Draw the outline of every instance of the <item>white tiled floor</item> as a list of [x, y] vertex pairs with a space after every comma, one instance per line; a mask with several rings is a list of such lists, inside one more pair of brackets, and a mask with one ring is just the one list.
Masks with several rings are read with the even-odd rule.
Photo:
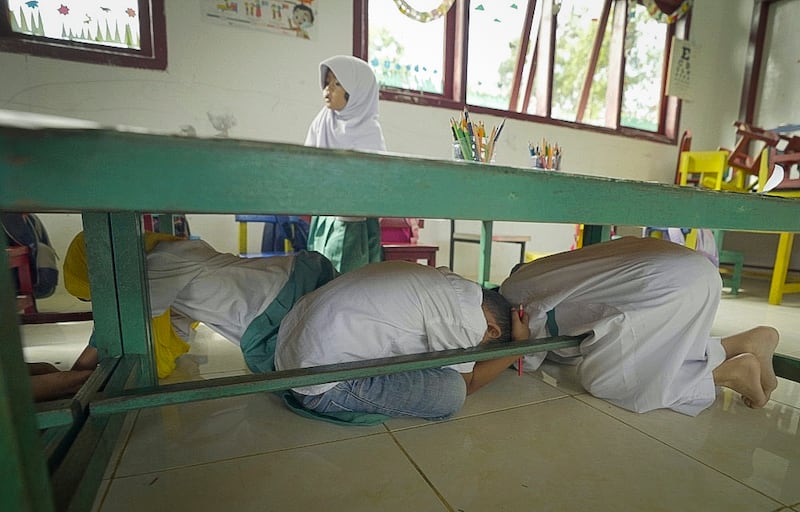
[[[95, 505], [97, 511], [156, 510], [215, 511], [225, 507], [233, 510], [498, 511], [800, 511], [800, 384], [781, 379], [772, 401], [763, 410], [749, 410], [732, 391], [723, 390], [715, 404], [694, 419], [667, 410], [635, 415], [583, 393], [571, 368], [548, 365], [543, 370], [518, 377], [512, 370], [469, 399], [457, 419], [436, 423], [397, 419], [377, 427], [340, 427], [291, 414], [273, 395], [255, 395], [137, 411], [129, 435], [121, 437], [118, 455], [110, 464]], [[800, 357], [800, 295], [788, 295], [781, 307], [766, 304], [766, 282], [747, 278], [740, 296], [723, 298], [714, 334], [727, 335], [762, 323], [777, 326], [783, 335], [778, 351]], [[239, 350], [202, 326], [190, 354], [183, 357], [171, 381], [239, 374], [245, 371]], [[64, 324], [56, 326], [25, 326], [28, 360], [59, 360], [67, 367], [86, 341], [90, 327], [86, 324]]]

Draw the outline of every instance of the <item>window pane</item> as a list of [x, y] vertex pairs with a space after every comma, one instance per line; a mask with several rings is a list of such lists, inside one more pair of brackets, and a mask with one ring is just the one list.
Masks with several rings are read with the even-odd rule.
[[[442, 5], [441, 0], [417, 0], [407, 3], [388, 0], [359, 0], [353, 4], [356, 34], [354, 54], [365, 58], [374, 69], [383, 88], [395, 89], [383, 97], [393, 100], [449, 108], [465, 100], [465, 106], [511, 112], [520, 118], [539, 117], [613, 130], [623, 135], [630, 134], [629, 128], [653, 132], [661, 136], [674, 134], [678, 102], [664, 102], [663, 79], [667, 34], [687, 37], [686, 24], [682, 21], [673, 26], [651, 20], [641, 0], [519, 0], [515, 2], [480, 0], [458, 0], [458, 9], [446, 20], [422, 23], [406, 17], [397, 9], [397, 3], [412, 4], [411, 9], [425, 14]], [[533, 18], [526, 21], [530, 5], [536, 3]], [[522, 34], [522, 28], [530, 24], [531, 34]], [[526, 46], [526, 56], [519, 56], [522, 46]], [[670, 126], [661, 126], [661, 119], [669, 120]], [[463, 34], [470, 35], [467, 41], [460, 40]], [[609, 19], [601, 27], [601, 19], [605, 16]], [[463, 60], [444, 62], [449, 57]], [[367, 30], [369, 38], [360, 37]], [[370, 18], [364, 17], [366, 6]], [[522, 37], [532, 38], [526, 44]]]
[[[380, 85], [441, 94], [443, 90], [444, 34], [445, 16], [423, 24], [400, 13], [395, 3], [391, 0], [371, 0], [369, 4], [369, 19], [368, 34], [369, 40], [368, 61], [374, 70]], [[425, 12], [436, 8], [442, 0], [418, 0], [414, 2], [414, 9]]]
[[64, 3], [60, 0], [8, 0], [11, 30], [18, 33], [63, 40], [68, 40], [91, 44], [121, 48], [141, 49], [138, 10], [138, 1], [121, 2], [117, 0], [84, 0]]
[[[552, 118], [576, 122], [582, 89], [589, 67], [593, 47], [604, 3], [596, 0], [564, 0], [557, 16], [556, 38], [552, 96]], [[612, 24], [608, 22], [595, 73], [592, 79], [589, 98], [582, 123], [602, 126], [605, 122], [606, 104], [606, 93], [608, 85], [608, 49]]]
[[520, 48], [520, 38], [526, 12], [526, 2], [504, 2], [490, 1], [478, 2], [472, 1], [469, 19], [469, 29], [467, 75], [467, 104], [476, 105], [505, 110], [509, 110], [511, 90], [516, 61]]
[[635, 8], [629, 17], [625, 46], [626, 54], [621, 113], [621, 125], [649, 131], [658, 131], [659, 107], [662, 96], [661, 89], [664, 55], [667, 36], [667, 24], [658, 22], [649, 15], [645, 7], [635, 3]]

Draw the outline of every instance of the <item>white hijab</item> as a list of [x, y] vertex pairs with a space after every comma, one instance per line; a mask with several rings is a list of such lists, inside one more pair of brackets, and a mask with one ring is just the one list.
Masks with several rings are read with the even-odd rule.
[[373, 72], [367, 63], [355, 57], [342, 55], [329, 58], [320, 63], [320, 72], [321, 88], [325, 88], [325, 78], [329, 68], [349, 95], [346, 107], [339, 112], [324, 106], [310, 125], [305, 142], [307, 146], [368, 151], [385, 151], [386, 149], [381, 127], [378, 118], [379, 87]]

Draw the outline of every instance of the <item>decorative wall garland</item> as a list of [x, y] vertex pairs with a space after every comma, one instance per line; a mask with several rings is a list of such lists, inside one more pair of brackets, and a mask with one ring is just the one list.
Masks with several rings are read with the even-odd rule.
[[[437, 19], [446, 14], [456, 0], [444, 0], [435, 8], [429, 11], [420, 11], [411, 7], [406, 0], [394, 0], [399, 11], [406, 16], [419, 22], [426, 23]], [[694, 0], [685, 0], [669, 15], [663, 12], [657, 4], [655, 0], [640, 0], [645, 7], [652, 18], [661, 23], [672, 24], [682, 18], [688, 13], [692, 6]]]
[[665, 23], [670, 24], [674, 23], [686, 15], [692, 7], [693, 0], [685, 0], [669, 15], [665, 14], [657, 4], [655, 0], [642, 0], [642, 3], [645, 7], [652, 18], [661, 23]]
[[435, 8], [429, 11], [423, 12], [417, 10], [413, 8], [404, 0], [394, 0], [400, 12], [406, 16], [419, 22], [426, 23], [437, 19], [446, 14], [455, 1], [456, 0], [444, 0]]

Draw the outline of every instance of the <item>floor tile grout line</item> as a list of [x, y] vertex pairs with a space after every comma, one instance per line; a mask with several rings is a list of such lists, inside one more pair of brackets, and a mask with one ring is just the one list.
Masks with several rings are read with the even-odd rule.
[[733, 476], [701, 460], [679, 448], [675, 447], [647, 432], [603, 410], [588, 402], [582, 402], [587, 406], [634, 430], [660, 444], [684, 456], [729, 479], [737, 484], [750, 490], [764, 497], [777, 503], [779, 507], [775, 512], [792, 505], [786, 504], [758, 489], [757, 489]]
[[[137, 423], [140, 418], [140, 411], [136, 410], [133, 414], [134, 417], [130, 419], [130, 426], [127, 431], [123, 439], [117, 439], [115, 449], [118, 448], [116, 460], [110, 460], [109, 463], [113, 463], [113, 467], [107, 470], [109, 474], [108, 483], [102, 490], [100, 495], [95, 496], [94, 502], [97, 504], [97, 510], [101, 510], [106, 499], [112, 483], [116, 478], [116, 474], [127, 449]], [[125, 423], [129, 418], [123, 419], [123, 428], [125, 428]]]
[[309, 448], [326, 445], [384, 435], [390, 432], [376, 432], [358, 436], [312, 443], [258, 452], [252, 452], [245, 454], [212, 460], [171, 467], [116, 476], [113, 478], [127, 478], [143, 476], [154, 473], [161, 473], [213, 465], [220, 463], [225, 463], [245, 459]]
[[422, 478], [449, 512], [455, 512], [455, 509], [452, 507], [444, 496], [427, 476], [419, 465], [415, 462], [411, 456], [396, 437], [390, 430], [389, 435], [395, 444]]
[[[113, 467], [110, 471], [109, 480], [113, 480], [119, 468], [119, 466], [127, 449], [131, 438], [138, 422], [139, 422], [141, 417], [140, 410], [136, 410], [134, 416], [131, 420], [130, 426], [123, 439], [117, 441], [117, 446], [119, 450], [117, 458], [113, 461]], [[120, 442], [122, 442], [122, 446], [118, 446]]]
[[479, 417], [521, 408], [525, 407], [534, 406], [559, 400], [574, 398], [574, 395], [563, 395], [565, 396], [545, 398], [538, 401], [521, 404], [513, 405], [488, 411], [474, 413], [434, 422], [420, 423], [408, 426], [394, 427], [386, 426], [388, 432], [398, 432], [420, 428], [429, 427], [441, 424]]

